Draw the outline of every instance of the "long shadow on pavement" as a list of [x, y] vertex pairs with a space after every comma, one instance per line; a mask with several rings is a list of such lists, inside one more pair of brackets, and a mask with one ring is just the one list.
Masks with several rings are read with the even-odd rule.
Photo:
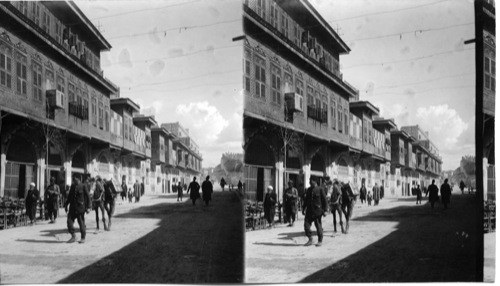
[[187, 200], [183, 203], [162, 203], [150, 206], [144, 206], [116, 216], [116, 218], [147, 219], [160, 219], [159, 226], [144, 236], [119, 250], [82, 269], [63, 279], [59, 283], [208, 283], [237, 283], [243, 281], [244, 245], [244, 236], [243, 207], [241, 201], [234, 193], [214, 193], [213, 204], [208, 207], [202, 206], [202, 201], [198, 201], [196, 208]]
[[[398, 222], [397, 229], [387, 236], [357, 252], [305, 278], [300, 282], [314, 282], [318, 283], [333, 282], [437, 282], [476, 281], [476, 251], [477, 235], [475, 221], [475, 198], [468, 196], [453, 196], [451, 208], [445, 211], [440, 207], [432, 210], [428, 204], [420, 206], [406, 206], [376, 211], [366, 216], [356, 218], [352, 221], [375, 223], [386, 221], [393, 221]], [[468, 235], [467, 239], [460, 239], [462, 232]]]

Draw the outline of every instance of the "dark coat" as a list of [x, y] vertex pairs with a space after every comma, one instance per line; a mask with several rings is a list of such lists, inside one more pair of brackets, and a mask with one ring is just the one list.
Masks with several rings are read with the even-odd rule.
[[50, 205], [56, 208], [58, 207], [58, 203], [60, 194], [60, 190], [58, 185], [54, 184], [53, 185], [49, 185], [46, 189], [45, 196], [45, 201], [47, 204], [48, 207]]
[[275, 209], [277, 198], [275, 191], [270, 193], [266, 193], [265, 196], [263, 204], [264, 208], [264, 215], [268, 222], [271, 223], [274, 219], [275, 213]]
[[367, 190], [365, 186], [362, 186], [360, 189], [360, 199], [362, 200], [366, 200]]
[[340, 187], [342, 195], [341, 198], [342, 205], [346, 205], [346, 206], [352, 203], [352, 202], [355, 198], [355, 196], [350, 186], [351, 185], [345, 184]]
[[293, 187], [290, 187], [285, 190], [284, 195], [284, 200], [285, 212], [295, 214], [297, 211], [297, 205], [298, 193], [297, 189]]
[[104, 201], [109, 202], [114, 200], [116, 196], [117, 193], [114, 185], [112, 181], [106, 181], [103, 186], [104, 186]]
[[376, 203], [377, 202], [380, 200], [380, 188], [378, 186], [374, 186], [372, 190], [373, 194], [373, 199]]
[[330, 199], [330, 207], [332, 212], [334, 212], [336, 210], [336, 206], [341, 203], [342, 198], [342, 194], [340, 186], [337, 184], [333, 184], [332, 191]]
[[429, 197], [429, 201], [432, 202], [438, 201], [439, 199], [438, 195], [438, 191], [439, 191], [437, 186], [433, 184], [431, 184], [428, 188]]
[[303, 209], [306, 216], [311, 218], [318, 217], [324, 214], [327, 210], [327, 202], [326, 195], [324, 189], [318, 186], [314, 187], [311, 186], [307, 189], [303, 205]]
[[464, 182], [462, 181], [461, 181], [459, 186], [462, 191], [463, 191], [466, 186]]
[[178, 184], [176, 187], [178, 195], [178, 196], [182, 197], [183, 193], [183, 188], [181, 184]]
[[441, 185], [440, 191], [441, 195], [442, 203], [448, 203], [450, 202], [451, 192], [451, 188], [449, 184], [445, 183]]
[[27, 195], [25, 200], [26, 212], [28, 216], [32, 221], [36, 216], [37, 203], [40, 195], [38, 190], [35, 188], [32, 190], [28, 190]]
[[69, 204], [69, 213], [72, 215], [77, 215], [85, 213], [87, 209], [89, 209], [91, 205], [90, 196], [87, 188], [82, 182], [77, 184], [72, 184], [68, 195], [65, 204], [65, 209]]
[[134, 192], [133, 190], [134, 196], [134, 197], [139, 198], [140, 198], [142, 194], [141, 191], [141, 186], [137, 181], [136, 184], [135, 182], [133, 186]]
[[212, 197], [213, 190], [213, 186], [211, 182], [206, 180], [202, 183], [201, 189], [202, 187], [202, 192], [203, 200], [206, 201], [210, 201]]
[[421, 200], [422, 198], [422, 190], [418, 187], [416, 187], [416, 192], [417, 200]]
[[187, 192], [189, 193], [190, 191], [190, 198], [192, 199], [196, 199], [200, 197], [200, 192], [199, 194], [200, 186], [196, 181], [195, 183], [194, 181], [190, 183]]

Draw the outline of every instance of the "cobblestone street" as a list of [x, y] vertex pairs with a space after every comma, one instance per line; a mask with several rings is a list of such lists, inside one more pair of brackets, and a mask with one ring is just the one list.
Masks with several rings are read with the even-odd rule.
[[[475, 258], [474, 215], [474, 197], [467, 195], [457, 195], [452, 198], [452, 208], [444, 212], [440, 204], [432, 211], [425, 198], [423, 205], [415, 205], [414, 199], [398, 200], [383, 199], [378, 207], [356, 204], [348, 235], [333, 232], [332, 214], [323, 219], [324, 235], [323, 246], [319, 247], [311, 246], [307, 248], [302, 245], [307, 241], [303, 229], [303, 215], [293, 228], [279, 223], [274, 229], [251, 231], [246, 233], [246, 283], [339, 282], [380, 282], [473, 281], [475, 276]], [[456, 233], [463, 231], [468, 234], [463, 247]], [[315, 243], [318, 236], [314, 236]]]
[[234, 192], [215, 192], [211, 207], [205, 207], [199, 200], [196, 207], [192, 206], [188, 196], [184, 195], [184, 202], [176, 203], [176, 194], [144, 196], [138, 204], [121, 203], [118, 199], [111, 232], [95, 231], [95, 212], [86, 215], [87, 239], [85, 244], [66, 244], [71, 235], [67, 234], [65, 209], [60, 209], [61, 216], [54, 225], [45, 221], [33, 226], [14, 228], [0, 231], [0, 264], [1, 284], [22, 283], [196, 283], [219, 282], [236, 283], [242, 281], [243, 272], [243, 248], [242, 211], [240, 197]]

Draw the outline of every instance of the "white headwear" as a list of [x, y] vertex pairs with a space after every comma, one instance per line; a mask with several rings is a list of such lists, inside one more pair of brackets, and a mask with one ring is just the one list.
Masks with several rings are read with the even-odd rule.
[[273, 189], [273, 187], [272, 186], [268, 186], [268, 189], [272, 191]]
[[32, 183], [31, 181], [30, 186], [36, 187], [36, 185], [33, 181]]

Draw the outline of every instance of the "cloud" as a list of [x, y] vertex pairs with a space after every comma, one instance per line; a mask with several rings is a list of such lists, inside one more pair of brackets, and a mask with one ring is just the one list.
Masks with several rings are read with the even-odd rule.
[[200, 145], [205, 144], [211, 144], [217, 140], [223, 129], [229, 125], [229, 122], [223, 117], [215, 106], [209, 104], [206, 100], [202, 102], [194, 102], [187, 104], [181, 104], [176, 107], [176, 113], [183, 118], [181, 120], [185, 126], [191, 130], [194, 135], [199, 141]]
[[382, 117], [387, 118], [393, 118], [395, 122], [398, 127], [408, 125], [410, 124], [410, 114], [407, 107], [402, 105], [403, 104], [394, 104], [387, 108], [384, 107], [382, 111], [382, 106], [380, 106], [381, 114]]
[[223, 129], [218, 138], [217, 143], [228, 143], [233, 144], [238, 143], [240, 147], [243, 139], [243, 120], [241, 112], [234, 112], [231, 117], [227, 126]]
[[128, 67], [130, 68], [133, 66], [131, 61], [129, 49], [125, 48], [121, 50], [121, 51], [118, 58], [120, 65], [124, 67]]
[[437, 145], [439, 149], [445, 152], [453, 150], [460, 149], [459, 139], [463, 132], [469, 128], [469, 124], [463, 121], [456, 110], [450, 108], [446, 103], [442, 105], [425, 107], [418, 108], [416, 114], [419, 124], [424, 130], [428, 130], [431, 140]]
[[157, 60], [149, 66], [149, 70], [152, 75], [155, 76], [159, 75], [163, 70], [165, 67], [165, 62], [161, 60]]
[[[137, 102], [137, 103], [141, 105], [142, 106], [141, 111], [142, 114], [149, 116], [155, 116], [155, 118], [159, 118], [158, 117], [161, 113], [163, 106], [163, 101], [157, 100], [154, 101], [149, 105], [140, 104], [138, 99]], [[140, 102], [142, 103], [142, 99]]]

